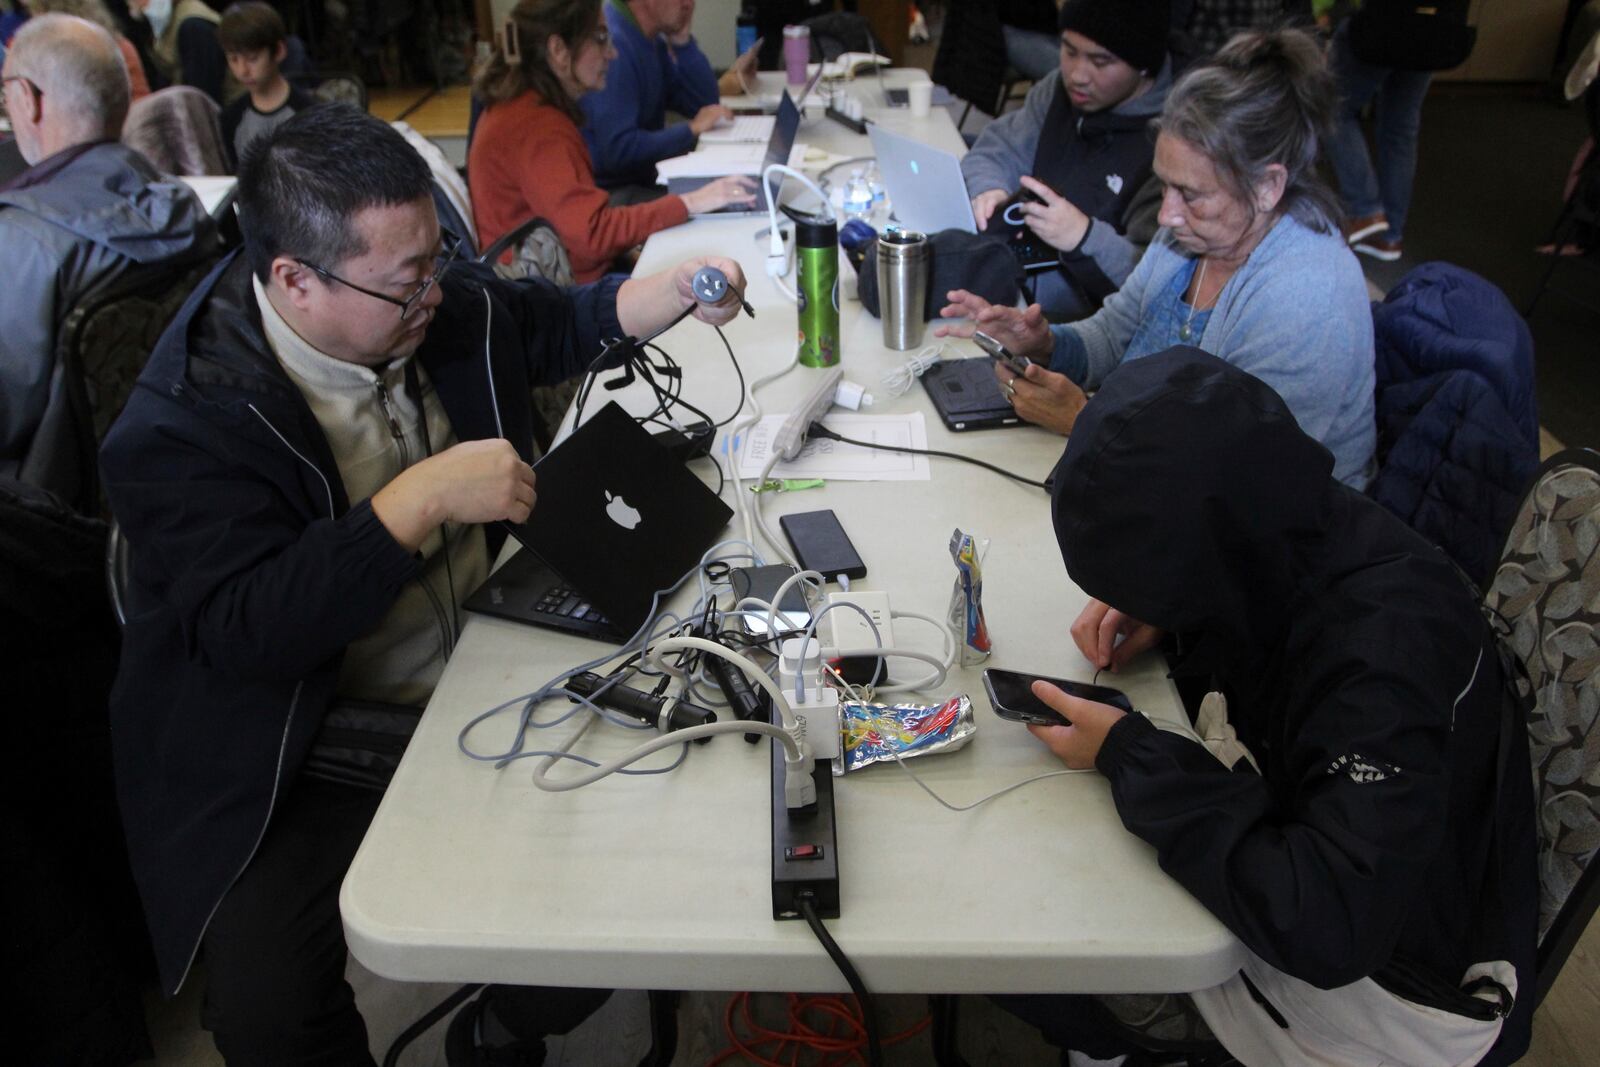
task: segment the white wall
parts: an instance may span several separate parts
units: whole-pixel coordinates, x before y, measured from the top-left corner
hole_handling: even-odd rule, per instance
[[[1478,30],[1474,51],[1465,64],[1441,75],[1443,79],[1469,81],[1541,81],[1549,77],[1568,0],[1472,0],[1469,17]]]

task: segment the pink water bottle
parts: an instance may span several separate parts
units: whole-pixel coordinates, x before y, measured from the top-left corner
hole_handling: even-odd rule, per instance
[[[783,45],[787,84],[791,87],[802,87],[807,81],[807,67],[810,57],[810,32],[808,27],[803,25],[786,25],[783,31]]]

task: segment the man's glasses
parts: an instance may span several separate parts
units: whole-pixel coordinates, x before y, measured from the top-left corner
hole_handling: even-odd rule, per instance
[[[611,44],[612,37],[608,27],[602,27],[590,33],[590,39],[598,46],[603,49],[607,47]]]
[[[400,316],[402,320],[408,319],[415,308],[437,282],[449,264],[457,258],[462,243],[455,235],[445,234],[442,239],[441,251],[435,255],[435,269],[412,293],[402,300],[355,284],[320,266],[302,259],[296,259],[300,264],[326,280],[336,282],[363,294],[400,307]]]

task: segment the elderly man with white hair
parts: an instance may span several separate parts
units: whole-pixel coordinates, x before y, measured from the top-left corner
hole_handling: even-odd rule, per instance
[[[117,45],[107,30],[82,19],[55,13],[33,19],[16,34],[3,65],[4,100],[27,169],[0,188],[0,249],[4,249],[5,299],[0,305],[0,477],[17,478],[56,493],[66,504],[89,508],[65,437],[77,432],[69,413],[66,377],[56,358],[58,330],[73,306],[141,271],[153,272],[199,259],[216,248],[215,226],[194,194],[181,182],[164,180],[147,160],[117,141],[129,104],[129,78]]]

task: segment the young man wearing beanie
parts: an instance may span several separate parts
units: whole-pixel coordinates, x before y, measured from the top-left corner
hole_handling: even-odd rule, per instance
[[[1159,113],[1172,80],[1167,45],[1170,15],[1168,0],[1065,0],[1060,9],[1060,72],[1036,83],[1020,110],[1006,114],[988,126],[961,164],[979,230],[986,228],[997,207],[1022,188],[1042,199],[1020,205],[1019,213],[1034,233],[1060,252],[1058,268],[1035,275],[1035,297],[1053,319],[1078,319],[1091,313],[1124,282],[1156,230],[1160,188],[1152,173],[1153,143],[1147,124]]]

